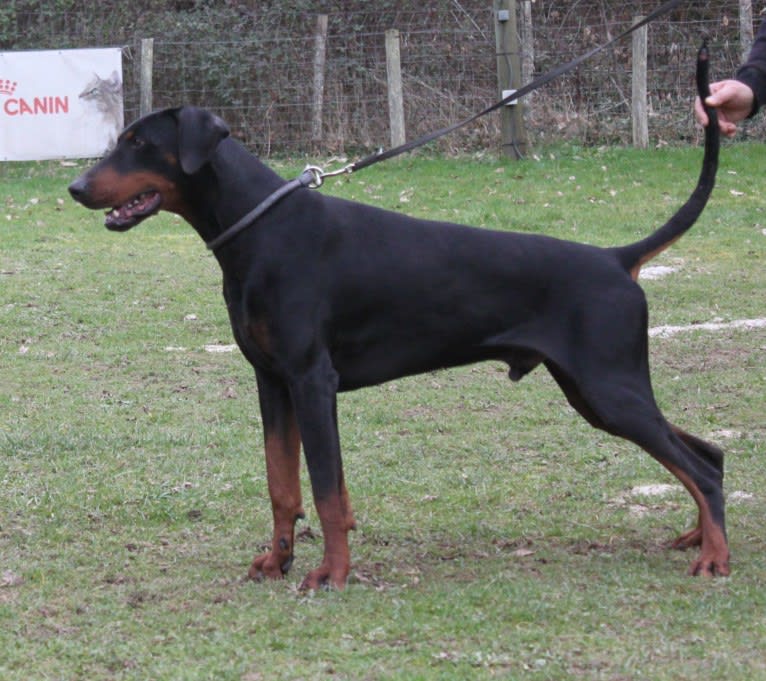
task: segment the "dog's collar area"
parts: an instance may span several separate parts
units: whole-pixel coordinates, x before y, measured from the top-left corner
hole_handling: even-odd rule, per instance
[[[209,250],[215,251],[253,224],[259,218],[263,215],[282,199],[289,194],[302,187],[318,187],[321,183],[321,176],[314,167],[308,167],[299,176],[283,185],[267,197],[230,227],[218,236],[206,244]]]

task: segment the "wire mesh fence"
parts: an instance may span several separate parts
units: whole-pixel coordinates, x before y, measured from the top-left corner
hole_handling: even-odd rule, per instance
[[[154,38],[153,107],[195,104],[213,109],[227,121],[235,134],[262,155],[308,152],[345,153],[388,144],[389,133],[384,32],[389,28],[399,29],[407,138],[412,138],[464,118],[498,99],[493,0],[424,0],[416,6],[403,0],[314,2],[183,2],[89,3],[82,1],[47,3],[18,0],[0,11],[0,49],[39,49],[117,45],[124,46],[126,118],[136,117],[139,110],[139,40]],[[739,14],[741,0],[682,3],[681,8],[651,25],[648,32],[648,96],[650,140],[654,143],[684,141],[695,135],[691,112],[695,53],[703,37],[707,38],[713,55],[713,77],[729,77],[741,61]],[[585,144],[630,143],[631,49],[629,40],[583,64],[577,70],[536,92],[526,107],[525,122],[532,144],[568,141]],[[629,26],[636,15],[648,14],[660,0],[611,1],[607,0],[534,0],[531,5],[531,35],[521,36],[532,53],[535,76],[607,40]],[[328,16],[321,136],[311,131],[316,18],[320,11]],[[449,151],[499,148],[498,118],[494,114],[438,144]],[[762,123],[751,124],[746,134],[761,135]],[[765,2],[752,3],[756,21]]]
[[[307,17],[303,24],[273,34],[212,43],[205,47],[154,37],[155,105],[159,107],[190,103],[212,107],[226,119],[237,135],[262,152],[307,150],[315,143],[311,135],[311,107],[314,51],[313,17]],[[402,19],[409,28],[401,31],[401,54],[407,132],[412,137],[466,116],[497,97],[493,33],[484,36],[471,19],[467,26],[426,26],[426,17],[413,12]],[[369,27],[359,13],[355,30],[348,29],[348,15],[329,15],[321,146],[328,154],[354,148],[368,148],[389,142],[384,28]],[[496,124],[487,120],[461,138],[450,141],[455,148],[487,143],[496,132]],[[491,12],[484,12],[487,30],[491,31]],[[135,113],[135,102],[129,99],[127,108]]]

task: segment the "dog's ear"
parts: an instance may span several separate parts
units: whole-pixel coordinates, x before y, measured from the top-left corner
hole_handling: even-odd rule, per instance
[[[229,130],[224,121],[207,110],[191,106],[178,109],[176,115],[178,121],[179,141],[179,156],[182,170],[187,174],[194,174],[210,161],[219,143],[229,135]]]

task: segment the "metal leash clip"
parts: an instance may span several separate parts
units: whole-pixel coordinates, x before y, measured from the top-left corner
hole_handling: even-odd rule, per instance
[[[334,171],[325,172],[321,167],[311,165],[307,165],[304,169],[303,173],[309,173],[313,177],[309,185],[310,188],[318,188],[322,186],[325,178],[329,177],[333,177],[345,174],[351,174],[354,170],[354,163],[351,163],[343,167]]]

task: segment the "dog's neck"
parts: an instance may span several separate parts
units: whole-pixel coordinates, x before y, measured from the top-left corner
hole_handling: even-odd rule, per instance
[[[188,197],[187,203],[192,207],[191,214],[183,216],[196,230],[205,242],[210,242],[239,220],[242,216],[285,183],[284,179],[262,163],[235,140],[228,138],[221,142],[212,160],[196,174],[193,195]],[[247,210],[242,211],[242,206],[247,206]]]

